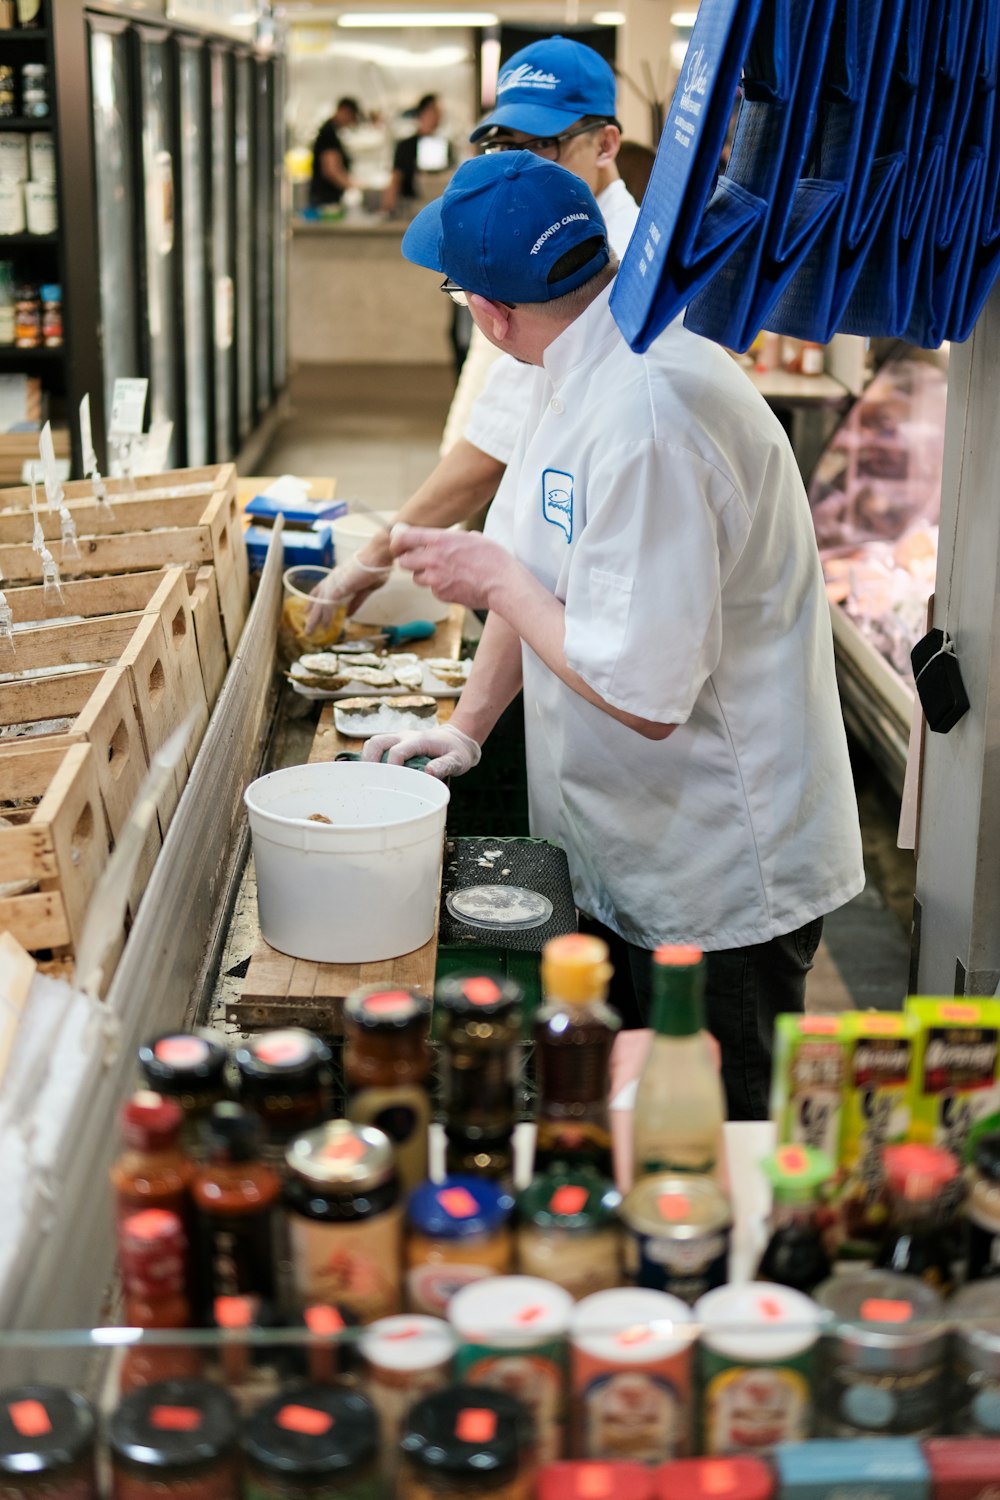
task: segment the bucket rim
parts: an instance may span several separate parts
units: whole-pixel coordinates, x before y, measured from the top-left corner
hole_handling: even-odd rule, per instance
[[[422,809],[409,815],[393,819],[390,823],[383,821],[343,824],[324,824],[306,817],[294,817],[277,813],[253,801],[250,794],[258,784],[283,771],[307,769],[304,767],[280,767],[257,778],[246,787],[243,796],[244,805],[253,816],[281,827],[300,827],[314,831],[321,837],[349,832],[353,834],[384,832],[387,827],[412,825],[426,819],[439,817],[450,801],[450,790],[444,782],[426,772],[403,766],[391,766],[392,771],[403,771],[407,777],[424,777],[440,790],[440,800],[427,800]],[[363,766],[367,767],[372,763],[342,762],[337,764],[341,768]]]

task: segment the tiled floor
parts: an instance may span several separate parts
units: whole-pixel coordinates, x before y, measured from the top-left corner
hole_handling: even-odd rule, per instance
[[[356,496],[368,505],[389,508],[399,506],[434,468],[453,383],[446,367],[374,366],[304,366],[291,383],[291,415],[262,461],[261,472],[336,476],[338,497]],[[898,810],[873,769],[860,758],[855,766],[869,884],[861,896],[827,919],[824,936],[808,986],[808,1008],[825,1011],[857,1008],[899,1009],[906,994],[908,967],[908,926],[913,887],[913,858],[895,849],[895,822]]]

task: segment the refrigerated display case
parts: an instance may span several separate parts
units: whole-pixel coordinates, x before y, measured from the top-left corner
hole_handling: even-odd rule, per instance
[[[254,114],[255,148],[254,177],[255,200],[254,231],[255,257],[255,404],[258,417],[265,412],[270,401],[272,385],[272,319],[271,306],[273,257],[268,251],[274,224],[272,156],[274,143],[273,118],[273,81],[270,61],[262,60],[256,64]]]
[[[251,232],[254,193],[251,155],[253,139],[251,112],[254,94],[251,57],[244,53],[235,57],[234,130],[234,190],[236,222],[241,228],[235,239],[235,299],[237,430],[241,441],[249,434],[254,418],[254,278],[253,274],[254,244]]]
[[[142,182],[140,206],[144,303],[145,372],[149,379],[149,421],[173,423],[174,430],[166,454],[165,468],[176,467],[182,460],[181,413],[179,397],[179,354],[181,323],[177,286],[174,183],[175,97],[174,63],[167,31],[137,26],[139,61],[138,69]]]
[[[183,366],[183,393],[186,464],[199,467],[209,463],[212,414],[211,360],[208,287],[209,270],[207,206],[208,136],[206,107],[207,79],[205,47],[198,39],[179,38],[180,199],[181,255],[184,343]]]
[[[272,165],[274,189],[273,209],[274,229],[272,242],[273,258],[272,329],[273,364],[272,378],[275,391],[280,391],[285,386],[287,375],[287,277],[288,229],[290,207],[288,183],[285,171],[286,132],[285,128],[287,80],[285,64],[283,58],[275,58],[272,62],[274,81],[273,127],[274,131],[274,149]]]
[[[210,60],[211,130],[211,267],[213,295],[214,459],[221,462],[236,453],[234,236],[234,161],[233,58],[226,48],[213,46]]]

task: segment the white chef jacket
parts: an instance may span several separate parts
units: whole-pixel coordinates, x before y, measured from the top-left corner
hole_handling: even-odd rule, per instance
[[[465,439],[501,463],[509,462],[526,416],[532,384],[531,370],[508,355],[501,355],[476,328],[452,404],[468,403],[471,395],[476,398],[467,413],[463,435]],[[619,258],[624,254],[638,218],[639,208],[623,181],[619,178],[601,192],[596,200],[604,219],[611,249]],[[441,452],[453,443],[454,424],[450,410]],[[494,359],[486,353],[493,349]]]
[[[665,741],[649,741],[572,692],[525,645],[522,650],[531,832],[566,847],[577,905],[633,943],[695,942],[710,950],[755,944],[789,932],[854,896],[864,884],[857,810],[836,683],[829,613],[808,505],[791,449],[773,413],[727,353],[674,321],[641,357],[630,350],[609,314],[609,289],[551,344],[533,376],[528,419],[487,521],[487,533],[508,548],[564,605],[567,662],[608,703],[642,718],[679,725]]]

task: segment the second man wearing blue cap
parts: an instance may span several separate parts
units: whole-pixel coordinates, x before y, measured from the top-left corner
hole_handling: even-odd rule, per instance
[[[465,297],[483,334],[529,369],[529,413],[483,535],[404,526],[393,531],[397,560],[440,597],[490,612],[471,675],[450,724],[396,741],[385,736],[368,742],[365,758],[432,756],[431,774],[456,775],[474,765],[497,718],[523,685],[531,832],[565,847],[581,920],[610,940],[617,972],[612,998],[631,1025],[645,1022],[651,951],[664,942],[696,943],[707,951],[707,1018],[722,1047],[723,1075],[733,1118],[766,1118],[774,1015],[802,1009],[805,979],[825,915],[858,892],[864,883],[855,799],[835,679],[829,614],[809,507],[793,455],[780,424],[726,351],[673,323],[639,356],[623,340],[608,307],[616,266],[594,196],[577,177],[525,151],[466,162],[438,201],[422,211],[403,238],[404,255],[445,276],[444,289]]]

